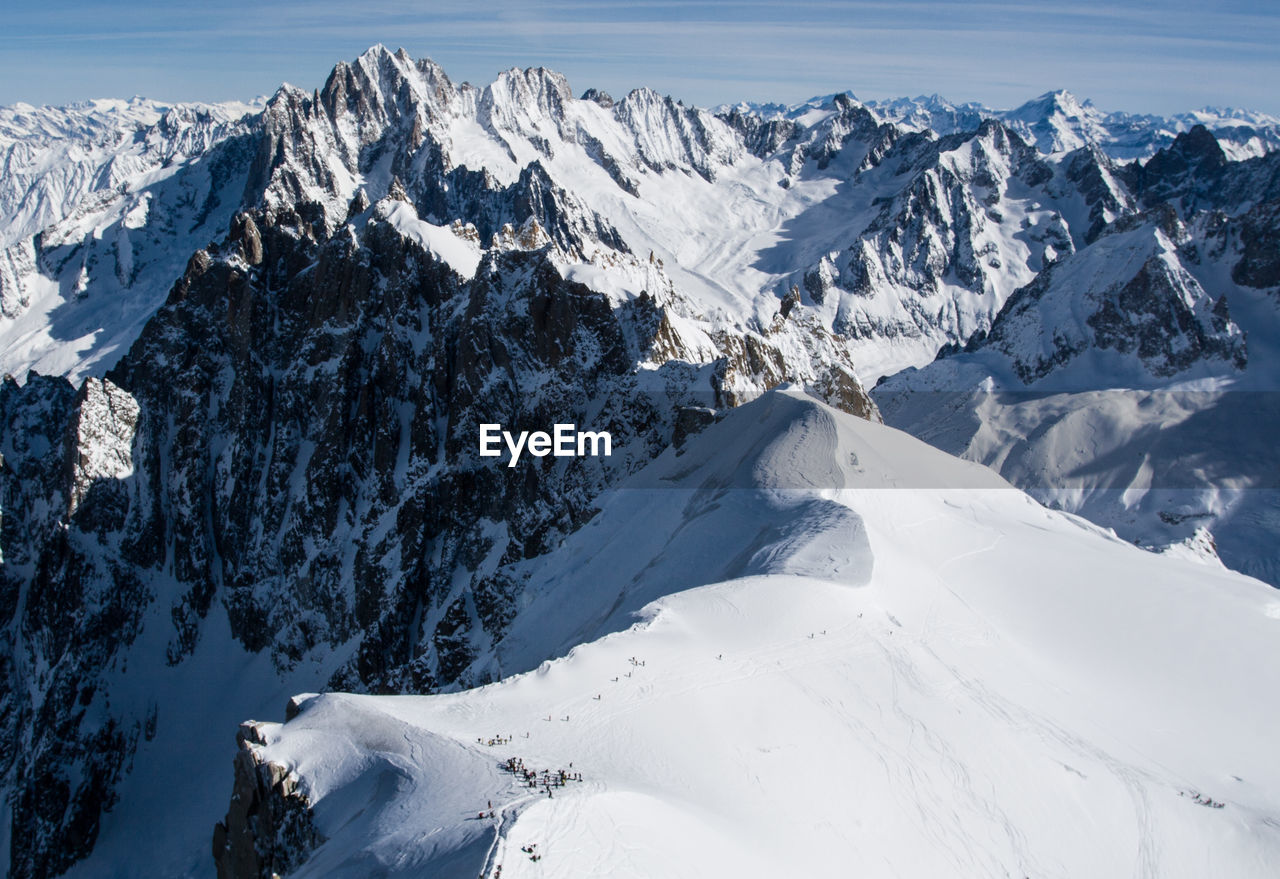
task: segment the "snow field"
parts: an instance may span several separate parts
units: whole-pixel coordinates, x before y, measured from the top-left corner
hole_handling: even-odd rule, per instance
[[[789,491],[847,511],[864,524],[874,565],[863,587],[849,579],[764,572],[657,597],[626,628],[612,615],[563,657],[480,689],[431,697],[317,696],[288,725],[267,725],[263,757],[292,767],[313,799],[318,829],[329,839],[297,875],[410,875],[428,865],[439,875],[576,876],[866,875],[871,876],[1270,876],[1280,869],[1280,778],[1268,738],[1280,711],[1267,696],[1280,683],[1273,593],[1257,581],[1190,561],[1147,554],[1074,517],[1047,510],[1008,488],[870,488],[845,485]],[[734,435],[804,469],[825,443],[838,462],[878,447],[900,471],[938,455],[888,428],[866,424],[787,392],[767,395],[690,442],[686,454],[697,480]],[[615,597],[612,585],[579,578],[576,603],[557,590],[538,593],[522,619],[583,618],[565,624],[578,629],[602,616],[583,607],[602,600],[628,604],[627,588],[651,594],[642,575]],[[610,517],[651,516],[653,492],[617,492],[606,500],[599,527],[574,534],[565,550],[610,537]],[[584,781],[531,797],[501,766],[512,756],[532,767],[581,771]],[[754,491],[703,487],[667,490],[691,510],[699,493],[723,502]],[[832,428],[822,443],[794,425],[792,402],[809,421]],[[812,531],[838,558],[847,530]],[[667,533],[700,528],[703,512],[668,527]],[[700,553],[715,556],[726,538],[714,530]],[[734,516],[778,512],[740,502]],[[955,461],[953,480],[970,480],[969,466]],[[512,741],[490,747],[484,741],[497,734]],[[492,799],[494,818],[476,819]]]

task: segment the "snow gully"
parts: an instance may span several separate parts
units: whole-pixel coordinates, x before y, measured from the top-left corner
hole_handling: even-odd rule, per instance
[[[536,457],[544,457],[549,454],[558,457],[610,456],[612,449],[611,433],[604,431],[578,431],[574,423],[556,423],[551,434],[544,431],[521,431],[517,436],[503,429],[500,424],[480,424],[479,440],[480,456],[485,457],[499,457],[502,453],[502,444],[506,446],[511,456],[507,466],[515,468],[523,450]]]

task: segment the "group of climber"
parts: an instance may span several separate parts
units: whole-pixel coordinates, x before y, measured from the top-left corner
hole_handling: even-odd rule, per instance
[[[503,768],[524,782],[529,789],[536,789],[542,786],[549,798],[553,797],[552,788],[562,788],[570,781],[580,782],[583,780],[581,772],[572,770],[572,762],[568,769],[561,768],[556,770],[544,769],[540,772],[526,767],[522,758],[513,755],[504,762]]]

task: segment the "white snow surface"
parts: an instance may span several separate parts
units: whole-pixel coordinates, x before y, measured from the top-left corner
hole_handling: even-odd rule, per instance
[[[248,158],[223,169],[206,160],[212,147],[248,130],[246,120],[262,103],[164,104],[136,97],[128,101],[97,100],[61,108],[16,105],[0,108],[0,287],[0,372],[24,377],[28,370],[64,375],[74,381],[104,374],[132,343],[181,272],[193,252],[226,233],[228,219],[240,202]]]
[[[552,556],[520,620],[529,638],[513,637],[501,659],[509,678],[476,690],[430,697],[314,696],[288,724],[260,723],[260,757],[289,766],[310,796],[323,843],[295,876],[495,876],[629,877],[829,875],[904,876],[1275,876],[1280,869],[1280,770],[1270,738],[1280,719],[1279,602],[1262,583],[1195,560],[1143,552],[1078,518],[1045,509],[981,468],[950,458],[892,429],[851,418],[792,391],[777,391],[739,409],[602,500],[600,515]],[[548,796],[502,769],[509,757],[531,768],[583,774]],[[575,633],[544,662],[560,631]]]
[[[420,219],[412,205],[402,201],[385,200],[374,207],[374,214],[380,219],[388,222],[404,236],[417,242],[435,257],[448,265],[462,277],[468,280],[474,277],[482,256],[482,251],[478,243],[459,234],[453,228],[437,226]]]

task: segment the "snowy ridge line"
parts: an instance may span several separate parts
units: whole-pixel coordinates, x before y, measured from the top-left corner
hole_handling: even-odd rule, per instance
[[[1044,167],[1023,175],[999,157],[957,155],[936,172],[918,167],[923,136],[901,119],[885,120],[844,94],[798,106],[767,123],[757,116],[709,113],[639,88],[618,102],[597,93],[575,100],[564,77],[542,68],[506,71],[484,89],[453,83],[436,64],[379,46],[335,68],[314,107],[311,93],[285,86],[254,115],[257,105],[96,104],[73,113],[101,114],[109,144],[132,126],[143,126],[111,161],[115,182],[92,198],[73,187],[55,210],[29,229],[8,207],[1,213],[16,237],[0,259],[0,369],[13,373],[101,374],[122,353],[179,274],[180,260],[227,229],[231,211],[262,207],[287,213],[299,203],[321,203],[330,232],[348,218],[353,198],[376,201],[399,185],[419,210],[417,232],[465,276],[478,259],[470,245],[438,230],[472,222],[482,251],[505,220],[517,229],[529,213],[539,213],[546,234],[585,258],[602,248],[657,254],[674,283],[696,301],[695,312],[735,326],[766,326],[792,284],[832,330],[851,336],[858,373],[871,380],[909,365],[921,366],[944,344],[961,343],[988,324],[1006,295],[1102,221],[1115,219],[1126,197],[1107,208],[1089,192],[1082,207],[1059,179],[1038,199],[1005,192],[994,207],[953,206],[951,225],[982,233],[983,213],[1032,224],[1030,232],[1007,223],[965,242],[941,226],[936,247],[925,233],[916,252],[865,235],[918,222],[911,216],[876,217],[874,208],[903,185],[897,174],[912,165],[928,179],[910,195],[935,197],[952,173],[984,187],[983,165],[992,163],[998,190],[1009,170],[1029,180],[1045,176]],[[86,181],[108,179],[87,167],[72,132],[82,128],[25,109],[10,113],[14,130],[68,145],[72,153],[38,173]],[[255,168],[217,170],[207,182],[193,166],[222,163],[223,143],[243,136],[257,138]],[[970,135],[993,121],[1021,139],[1038,142],[1023,120],[978,115],[937,131],[949,136]],[[1053,93],[1011,113],[1020,119],[1042,104],[1052,118],[1079,107],[1064,93]],[[1080,164],[1078,153],[1097,144],[1085,133],[1045,157],[1051,165]],[[1118,167],[1059,169],[1054,176],[1095,175],[1114,190]],[[859,289],[871,282],[878,301],[825,294],[829,288]],[[188,181],[177,189],[161,182],[185,167]],[[944,253],[975,251],[952,270]],[[848,262],[842,252],[870,244],[870,251]],[[860,183],[851,199],[840,192],[850,177]],[[202,209],[183,216],[180,206],[195,201]],[[910,299],[922,292],[931,300],[923,308]],[[172,230],[187,228],[194,233],[174,241]],[[895,174],[872,173],[886,161]]]
[[[1264,734],[1275,708],[1253,689],[1275,677],[1275,592],[1256,581],[1180,558],[1154,556],[1015,492],[962,488],[893,492],[868,489],[849,471],[847,489],[810,492],[865,522],[873,571],[860,587],[813,566],[805,576],[787,572],[795,549],[781,549],[774,570],[646,593],[634,579],[628,601],[643,621],[585,629],[574,648],[545,663],[534,649],[505,657],[515,673],[482,688],[427,697],[318,696],[268,737],[261,754],[313,780],[315,815],[327,837],[296,870],[297,876],[355,876],[374,868],[396,877],[438,865],[465,875],[516,877],[836,874],[850,862],[883,866],[883,875],[1034,875],[1061,878],[1118,871],[1165,877],[1200,876],[1206,862],[1227,874],[1262,878],[1280,865],[1279,779]],[[898,469],[940,467],[964,485],[969,468],[885,427],[855,420],[787,391],[746,405],[687,444],[691,483],[725,471],[725,446],[761,450],[747,461],[766,496],[779,467],[823,470],[880,449]],[[575,765],[592,782],[565,795],[530,799],[469,764],[420,760],[386,798],[368,799],[371,768],[398,742],[423,736],[458,742],[487,767],[518,752],[528,765]],[[572,535],[560,552],[579,560],[617,546],[610,568],[624,578],[654,552],[694,564],[698,558],[663,535],[646,546],[616,544],[615,527],[644,541],[652,513],[635,493],[620,492],[602,501],[600,524]],[[741,532],[769,534],[777,509],[687,503],[665,532],[699,531],[701,554],[730,554]],[[569,628],[614,601],[607,578],[571,562],[551,566],[578,591],[572,605],[557,591],[535,591],[522,623],[537,629],[556,619]],[[502,811],[502,845],[470,843],[476,810]],[[817,528],[810,559],[843,552],[845,531]],[[515,741],[492,749],[474,741],[477,729],[513,731]],[[1233,651],[1194,648],[1207,631],[1233,633]],[[660,477],[681,463],[670,453],[651,465]],[[829,418],[835,441],[814,428]]]

